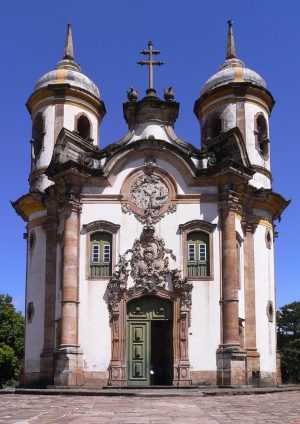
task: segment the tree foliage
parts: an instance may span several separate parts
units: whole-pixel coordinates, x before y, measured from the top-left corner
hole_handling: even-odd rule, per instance
[[[281,369],[283,382],[291,383],[300,381],[300,302],[294,302],[281,307],[277,312],[277,334],[278,346],[281,356]]]
[[[0,294],[0,387],[11,380],[14,380],[18,378],[20,369],[20,360],[23,354],[24,348],[24,319],[20,312],[16,312],[14,305],[13,306],[11,296],[4,294]]]

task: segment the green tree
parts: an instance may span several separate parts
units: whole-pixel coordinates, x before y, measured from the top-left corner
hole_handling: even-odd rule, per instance
[[[277,312],[277,334],[278,346],[281,356],[281,369],[283,382],[300,382],[300,302],[294,302],[281,307]]]
[[[20,360],[23,354],[24,348],[24,319],[21,313],[16,311],[14,305],[13,306],[11,296],[4,294],[0,294],[0,387],[12,380],[18,379],[20,368]]]

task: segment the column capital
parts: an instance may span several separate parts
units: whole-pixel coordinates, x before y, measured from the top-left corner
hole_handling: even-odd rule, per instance
[[[233,191],[229,190],[225,190],[220,194],[219,209],[222,214],[226,214],[231,211],[234,212],[241,212],[241,207],[240,198],[239,194]]]
[[[257,219],[254,216],[250,215],[244,215],[241,222],[242,229],[244,233],[244,234],[249,233],[254,234],[258,225]]]

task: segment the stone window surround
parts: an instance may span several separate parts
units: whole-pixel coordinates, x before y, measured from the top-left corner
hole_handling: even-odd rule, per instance
[[[87,141],[93,141],[95,140],[91,137],[93,133],[93,128],[92,123],[88,115],[84,112],[80,111],[79,113],[74,116],[74,133],[75,131],[78,135],[79,134],[78,129],[78,120],[83,116],[88,119],[90,127],[89,130],[89,136],[87,139]]]
[[[274,320],[274,305],[272,301],[270,300],[268,300],[266,309],[266,313],[268,317],[268,321],[272,323]]]
[[[268,136],[268,123],[266,118],[263,112],[258,112],[254,117],[254,127],[255,143],[255,147],[260,156],[265,160],[269,160],[269,147],[267,144],[267,152],[264,154],[263,154],[259,145],[257,127],[257,120],[259,116],[262,116],[264,119],[266,124],[267,134]]]
[[[85,260],[86,264],[85,269],[85,276],[87,280],[109,280],[111,276],[102,276],[92,277],[90,274],[90,257],[91,253],[90,249],[91,243],[91,234],[98,232],[105,232],[111,234],[112,238],[111,255],[111,267],[113,272],[116,262],[116,237],[121,225],[102,220],[94,221],[88,224],[83,225],[81,234],[86,234],[86,253]]]
[[[196,281],[212,281],[214,278],[214,261],[213,238],[213,233],[217,225],[203,220],[193,220],[179,225],[179,229],[181,236],[181,241],[183,256],[183,276],[189,280]],[[209,240],[209,257],[210,271],[208,276],[199,276],[187,277],[187,238],[188,234],[196,231],[203,232],[208,234]]]
[[[271,232],[272,231],[268,228],[266,228],[265,234],[265,238],[266,246],[269,250],[270,249],[272,248],[272,240],[273,242]]]

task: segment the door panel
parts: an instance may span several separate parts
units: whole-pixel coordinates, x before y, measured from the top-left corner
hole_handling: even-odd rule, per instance
[[[128,327],[129,338],[128,365],[128,385],[145,385],[149,384],[149,376],[150,372],[149,367],[149,322],[138,323],[134,322],[129,322]]]

